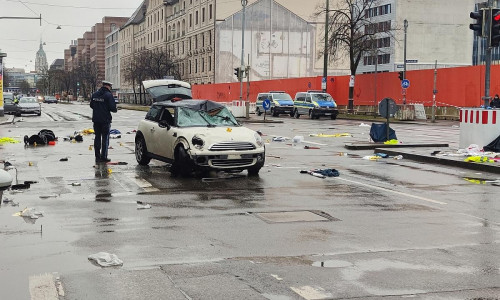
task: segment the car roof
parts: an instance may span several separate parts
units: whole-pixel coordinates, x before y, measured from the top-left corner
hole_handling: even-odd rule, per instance
[[[181,86],[185,88],[191,89],[191,85],[189,83],[182,81],[178,80],[166,79],[159,79],[157,80],[149,80],[143,81],[144,88],[147,89],[154,87],[161,86],[169,85],[173,84]]]
[[[173,101],[169,100],[160,102],[156,102],[154,105],[158,106],[173,107],[186,107],[194,110],[209,111],[220,108],[225,106],[212,100],[194,99],[184,99],[182,100]]]

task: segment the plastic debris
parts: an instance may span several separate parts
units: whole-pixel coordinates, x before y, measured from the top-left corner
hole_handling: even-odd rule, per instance
[[[364,156],[363,159],[368,160],[373,160],[371,161],[377,160],[382,158],[379,156],[374,155],[372,156]]]
[[[126,162],[107,162],[107,165],[128,165],[128,163]]]
[[[106,252],[98,252],[100,253],[93,254],[88,256],[88,260],[102,267],[118,266],[122,266],[123,265],[123,261],[116,256],[115,254],[111,254]]]
[[[308,145],[304,146],[304,149],[320,149],[320,147],[310,146],[306,146]]]
[[[39,217],[43,217],[43,213],[33,208],[25,208],[25,209],[21,211],[14,214],[13,216],[30,217],[28,218],[34,219],[38,219]]]
[[[321,134],[309,134],[310,137],[323,137],[327,138],[332,137],[352,137],[352,135],[348,133],[329,134],[323,134],[319,133]]]
[[[281,142],[286,141],[286,138],[280,136],[278,137],[274,137],[272,140],[276,142]]]
[[[6,137],[2,137],[4,138],[0,138],[0,145],[7,144],[7,143],[11,143],[16,144],[14,143],[19,143],[19,141],[12,138]]]
[[[94,134],[94,130],[92,129],[85,129],[82,131],[80,132],[85,135]]]
[[[326,178],[326,176],[318,173],[312,172],[314,171],[301,170],[300,173],[305,173],[315,177],[322,178],[322,179]]]
[[[77,182],[74,182],[70,185],[75,186],[81,186],[81,183]]]
[[[363,127],[372,127],[370,125],[363,123],[362,123],[358,126]]]
[[[302,142],[304,141],[304,137],[302,136],[295,136],[295,138],[294,136],[292,140],[293,142],[293,143],[297,144]]]
[[[489,158],[490,157],[484,156],[470,156],[463,160],[466,162],[476,162],[480,163],[487,162],[491,163],[495,162],[494,160]]]
[[[110,135],[114,134],[119,135],[117,134],[121,134],[121,132],[119,130],[115,129],[112,129],[109,131]]]
[[[386,158],[389,156],[387,154],[383,153],[377,153],[374,155],[379,156],[382,158]]]
[[[385,141],[384,144],[388,145],[392,145],[399,144],[399,141],[395,139],[390,139],[392,140]]]
[[[404,159],[403,158],[403,156],[401,155],[396,155],[398,156],[394,156],[393,159],[398,160]]]
[[[152,206],[150,204],[144,203],[140,201],[137,201],[137,209],[150,209]]]

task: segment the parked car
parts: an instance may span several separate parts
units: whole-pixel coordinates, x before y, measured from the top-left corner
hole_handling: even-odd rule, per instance
[[[261,136],[256,132],[240,125],[231,113],[229,109],[219,103],[208,100],[184,99],[174,98],[176,99],[153,103],[144,120],[139,124],[135,139],[135,153],[137,162],[141,165],[148,165],[151,159],[155,159],[173,164],[170,169],[173,176],[178,175],[187,176],[196,173],[212,170],[232,172],[247,170],[249,175],[257,175],[265,163],[265,147]]]
[[[18,115],[23,114],[28,114],[30,113],[35,114],[39,116],[41,115],[41,103],[39,103],[35,97],[24,97],[19,100],[19,101],[18,105],[20,109]]]
[[[55,96],[45,96],[44,99],[44,101],[42,102],[47,103],[56,103],[57,105],[58,101]]]
[[[4,114],[12,114],[17,116],[20,115],[20,107],[15,103],[14,102],[14,97],[12,93],[3,93],[4,110]]]
[[[270,113],[274,116],[279,116],[279,114],[288,114],[293,117],[293,111],[294,107],[293,106],[294,102],[290,95],[282,91],[271,91],[267,93],[260,93],[257,95],[256,108],[256,114],[260,116],[264,111],[262,105],[264,100],[269,99],[271,104]]]
[[[319,119],[320,116],[329,116],[333,120],[337,119],[338,111],[337,104],[330,94],[320,91],[311,90],[306,92],[300,92],[295,95],[294,106],[294,117],[299,119],[300,115],[308,115],[312,119]]]

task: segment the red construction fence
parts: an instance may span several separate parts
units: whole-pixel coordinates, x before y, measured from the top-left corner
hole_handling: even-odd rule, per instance
[[[436,98],[437,106],[478,107],[484,102],[481,98],[484,93],[485,66],[471,66],[469,67],[443,68],[437,71],[437,93]],[[354,105],[373,105],[384,98],[389,97],[395,100],[397,104],[402,104],[403,100],[401,82],[398,77],[398,72],[389,72],[387,73],[367,74],[356,75],[354,92]],[[258,93],[274,90],[284,91],[294,97],[296,93],[308,90],[321,90],[321,76],[314,77],[274,80],[250,82],[250,89],[249,98],[250,102],[255,102]],[[407,103],[421,103],[428,107],[432,105],[434,81],[434,69],[426,70],[407,71],[406,78],[410,80],[410,86],[406,92]],[[193,85],[193,97],[200,99],[209,99],[221,102],[229,102],[239,99],[241,85],[237,82],[205,85]],[[336,101],[338,105],[348,105],[348,94],[349,76],[335,76],[327,78],[328,86],[328,91]],[[490,95],[500,94],[500,65],[493,65],[491,68]],[[246,100],[247,90],[247,82],[243,83],[243,99]]]

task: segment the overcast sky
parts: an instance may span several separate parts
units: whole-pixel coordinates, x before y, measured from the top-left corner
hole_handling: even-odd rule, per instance
[[[64,49],[68,48],[72,40],[82,37],[84,32],[89,31],[94,24],[101,22],[104,16],[130,17],[137,7],[141,4],[143,0],[26,0],[0,0],[0,17],[37,17],[42,14],[42,26],[39,20],[0,19],[0,51],[8,54],[4,61],[5,67],[10,68],[14,67],[23,68],[28,72],[34,70],[36,53],[38,51],[41,39],[47,44],[43,46],[46,53],[49,67],[55,59],[64,58]],[[61,29],[55,29],[60,24]]]

